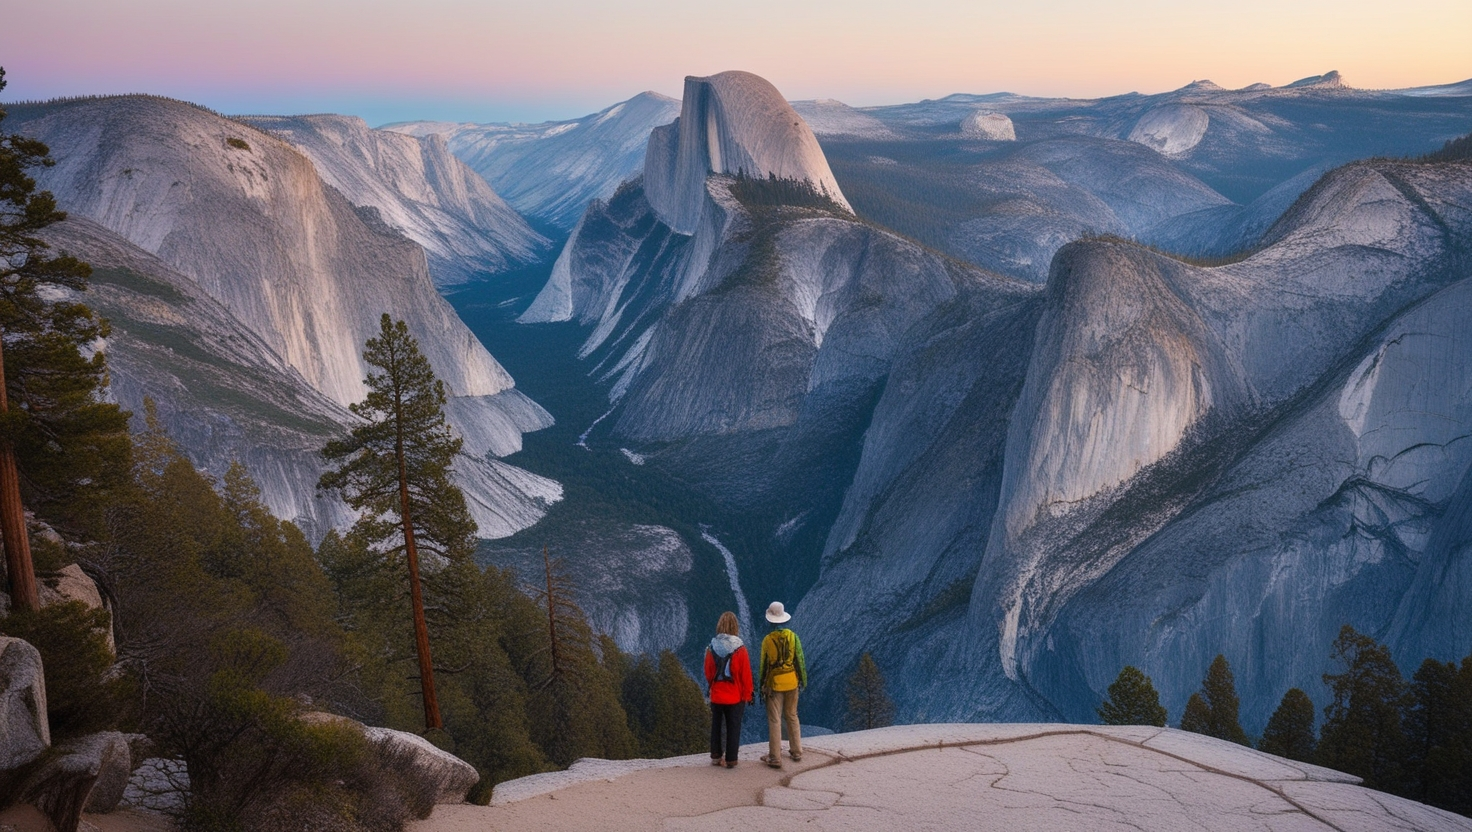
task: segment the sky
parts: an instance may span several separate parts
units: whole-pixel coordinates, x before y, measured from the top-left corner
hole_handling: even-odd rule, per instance
[[[1233,88],[1261,81],[1276,85],[1337,69],[1356,88],[1397,88],[1472,79],[1472,0],[1141,0],[1127,3],[1084,0],[752,0],[722,3],[663,0],[415,0],[0,0],[0,61],[10,82],[0,101],[145,91],[188,100],[231,114],[334,112],[360,115],[374,125],[403,120],[536,121],[578,117],[648,89],[678,97],[684,77],[740,68],[767,77],[790,99],[836,98],[857,106],[907,102],[962,92],[1081,97],[1170,90],[1202,78]]]

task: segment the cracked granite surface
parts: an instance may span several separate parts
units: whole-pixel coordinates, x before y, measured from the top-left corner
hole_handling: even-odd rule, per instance
[[[432,818],[412,827],[417,832],[452,832],[485,828],[709,830],[743,828],[770,830],[1077,830],[1081,832],[1209,830],[1339,830],[1343,832],[1407,830],[1472,830],[1472,820],[1358,786],[1357,778],[1320,767],[1290,761],[1217,740],[1169,729],[1039,724],[958,724],[906,726],[820,737],[805,741],[805,759],[778,772],[755,762],[760,746],[746,746],[738,770],[712,769],[703,755],[658,761],[582,761],[567,772],[525,778],[498,786],[493,807],[439,807]]]

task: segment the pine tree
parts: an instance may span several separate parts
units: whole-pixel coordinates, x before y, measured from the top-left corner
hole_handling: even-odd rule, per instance
[[[1200,692],[1190,697],[1180,725],[1181,729],[1245,745],[1249,745],[1245,732],[1240,725],[1239,714],[1240,703],[1235,690],[1234,678],[1225,656],[1218,654],[1210,665]]]
[[[72,257],[50,255],[48,245],[37,236],[43,229],[67,218],[49,192],[39,191],[27,170],[55,165],[45,144],[22,136],[0,134],[0,538],[6,553],[6,573],[13,605],[21,611],[38,609],[39,601],[25,518],[24,488],[29,501],[69,502],[73,508],[87,505],[86,494],[125,480],[128,471],[126,417],[116,406],[98,402],[97,393],[106,383],[104,359],[99,352],[84,358],[80,347],[106,335],[107,327],[87,306],[62,298],[48,289],[83,290],[91,268]],[[0,91],[5,87],[4,71],[0,68]],[[6,114],[0,107],[0,124]]]
[[[402,558],[408,573],[411,606],[426,729],[444,727],[436,695],[421,573],[421,551],[442,563],[468,559],[473,551],[475,529],[461,491],[450,480],[451,466],[462,445],[445,420],[446,392],[403,321],[394,322],[386,312],[382,317],[379,337],[368,340],[363,359],[380,372],[370,372],[366,380],[369,391],[365,400],[349,407],[362,421],[346,439],[333,440],[324,447],[323,456],[339,466],[323,475],[318,488],[340,492],[349,505],[364,514],[356,527],[361,536],[393,559]]]
[[[1311,762],[1315,759],[1316,742],[1314,733],[1315,713],[1313,703],[1305,692],[1297,688],[1292,688],[1287,691],[1267,724],[1258,747],[1260,751],[1303,762]]]
[[[654,741],[641,747],[645,756],[659,758],[696,753],[708,748],[710,711],[700,687],[686,671],[675,654],[667,649],[660,652],[656,677],[656,692],[652,737]]]
[[[1210,708],[1200,693],[1192,693],[1189,697],[1183,712],[1182,718],[1179,726],[1181,730],[1201,734],[1209,734],[1212,719]]]
[[[1407,773],[1409,796],[1426,803],[1463,814],[1472,813],[1472,656],[1458,664],[1426,659],[1413,677],[1409,708],[1404,718],[1409,744]]]
[[[894,706],[886,691],[883,677],[871,654],[867,653],[861,655],[854,672],[847,681],[847,707],[844,717],[844,725],[851,730],[865,730],[893,725]]]
[[[1331,658],[1343,667],[1341,673],[1324,675],[1323,680],[1332,692],[1333,700],[1325,709],[1325,719],[1318,748],[1319,764],[1362,777],[1366,786],[1391,792],[1400,787],[1408,749],[1402,719],[1402,710],[1407,700],[1406,684],[1387,647],[1345,625],[1334,642]]]
[[[1145,725],[1164,727],[1167,721],[1167,711],[1159,702],[1158,694],[1150,678],[1135,666],[1125,666],[1108,689],[1109,698],[1096,709],[1098,714],[1105,725]]]

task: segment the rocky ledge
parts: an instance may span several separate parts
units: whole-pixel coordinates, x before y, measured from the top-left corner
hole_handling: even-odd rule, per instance
[[[499,784],[491,806],[440,806],[431,818],[412,827],[417,832],[455,832],[483,828],[708,830],[742,828],[824,830],[953,829],[1154,830],[1472,830],[1472,820],[1359,786],[1357,778],[1207,737],[1169,729],[1055,724],[953,724],[904,726],[813,738],[805,743],[802,762],[784,761],[784,771],[771,770],[756,760],[765,745],[745,746],[737,770],[712,769],[703,755],[656,761],[579,761],[569,770]]]

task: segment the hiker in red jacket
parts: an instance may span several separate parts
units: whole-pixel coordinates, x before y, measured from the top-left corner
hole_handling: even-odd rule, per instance
[[[704,670],[711,706],[711,751],[712,765],[734,768],[737,764],[742,719],[746,703],[752,700],[754,690],[749,655],[739,635],[739,623],[735,614],[728,611],[719,616],[717,634],[712,640],[705,655]],[[724,745],[721,739],[724,727]]]

